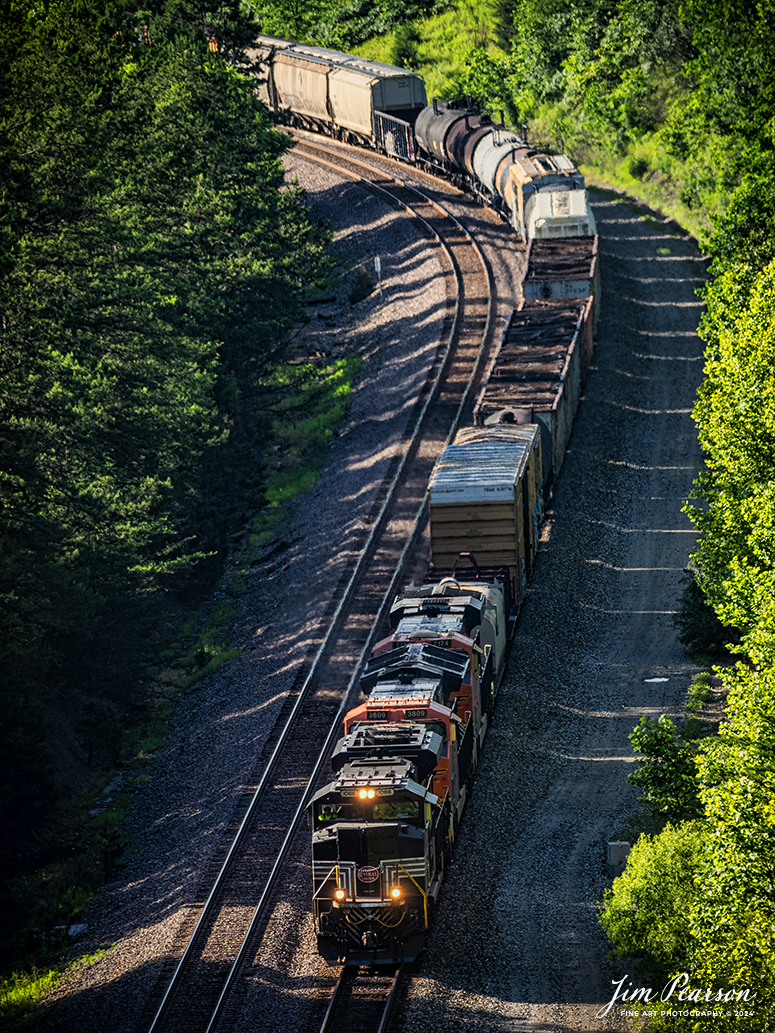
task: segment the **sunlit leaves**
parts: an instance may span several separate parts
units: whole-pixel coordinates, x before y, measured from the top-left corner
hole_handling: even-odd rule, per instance
[[[695,762],[695,748],[693,744],[685,740],[669,716],[663,714],[656,720],[643,716],[629,737],[637,754],[641,754],[636,772],[628,776],[628,781],[640,789],[642,802],[652,811],[668,821],[679,821],[697,817],[701,809],[698,801]]]
[[[707,828],[704,822],[694,821],[676,825],[668,825],[658,836],[642,836],[632,847],[624,873],[616,879],[612,889],[607,892],[601,922],[618,954],[646,954],[663,975],[691,967],[696,944],[692,932],[690,915],[695,895],[695,881],[703,865],[707,841]]]
[[[703,536],[697,556],[703,587],[724,622],[741,629],[749,637],[743,641],[758,663],[775,660],[775,627],[772,603],[775,571],[775,261],[755,276],[747,265],[730,266],[708,293],[709,312],[703,331],[709,342],[706,375],[695,410],[700,440],[706,455],[707,470],[699,482],[698,492],[707,505],[690,510]]]

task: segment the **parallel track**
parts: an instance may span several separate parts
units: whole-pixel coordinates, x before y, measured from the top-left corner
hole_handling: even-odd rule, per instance
[[[265,923],[264,908],[280,876],[295,828],[341,726],[341,716],[363,660],[368,654],[382,616],[396,592],[401,571],[423,526],[425,490],[434,464],[470,404],[474,374],[490,331],[491,287],[482,256],[465,230],[436,203],[361,161],[350,160],[305,142],[299,146],[300,157],[327,165],[377,191],[418,218],[443,249],[454,276],[454,315],[449,319],[448,336],[432,370],[406,451],[386,492],[385,500],[319,647],[281,729],[276,730],[276,743],[205,904],[181,931],[174,954],[160,980],[162,989],[151,999],[139,1029],[154,1033],[203,1033],[215,1029],[241,965],[260,936]]]

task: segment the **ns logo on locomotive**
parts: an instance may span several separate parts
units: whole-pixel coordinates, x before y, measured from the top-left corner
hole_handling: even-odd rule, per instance
[[[334,779],[316,793],[307,809],[312,832],[313,908],[320,953],[331,963],[368,964],[413,960],[422,949],[489,723],[505,663],[507,641],[536,560],[545,501],[561,465],[592,352],[598,290],[596,227],[581,175],[566,156],[538,154],[523,138],[495,125],[479,113],[442,102],[427,104],[423,80],[412,72],[337,52],[263,36],[252,53],[262,98],[271,110],[289,112],[293,124],[378,151],[447,177],[497,210],[527,244],[521,306],[513,313],[476,402],[473,427],[462,429],[437,462],[429,488],[431,571],[425,584],[408,587],[391,606],[391,633],[375,647],[360,679],[365,701],[348,712],[333,757]]]

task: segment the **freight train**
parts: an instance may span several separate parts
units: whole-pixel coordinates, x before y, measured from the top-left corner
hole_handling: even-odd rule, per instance
[[[428,106],[423,80],[414,72],[320,47],[260,35],[246,56],[259,80],[259,96],[272,112],[287,112],[292,125],[328,134],[344,142],[370,147],[392,157],[444,174],[498,211],[525,240],[563,236],[595,236],[594,215],[589,207],[582,175],[566,156],[538,154],[524,138],[492,123],[488,117],[465,106],[435,100]]]
[[[566,156],[538,154],[521,138],[469,109],[435,101],[427,105],[423,81],[412,72],[320,48],[261,36],[251,57],[259,63],[261,96],[271,110],[289,112],[294,123],[444,174],[497,209],[527,243],[520,307],[512,313],[475,404],[473,425],[460,431],[435,466],[428,490],[431,567],[424,584],[407,586],[391,605],[389,633],[375,646],[360,679],[364,699],[348,711],[332,760],[334,778],[315,793],[307,809],[312,834],[313,910],[320,954],[331,963],[374,964],[414,960],[423,948],[432,911],[449,861],[504,671],[508,642],[536,560],[545,504],[563,460],[592,350],[599,305],[596,228],[581,175]]]

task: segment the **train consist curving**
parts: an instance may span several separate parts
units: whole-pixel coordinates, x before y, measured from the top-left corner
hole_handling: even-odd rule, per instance
[[[565,155],[539,155],[523,138],[492,123],[489,117],[454,104],[436,101],[427,106],[423,79],[412,71],[318,47],[261,35],[248,55],[260,80],[259,96],[275,112],[288,112],[293,125],[328,134],[344,142],[370,147],[392,157],[442,173],[495,208],[525,240],[563,236],[595,236],[594,215],[589,208],[582,175]]]
[[[320,953],[331,963],[370,964],[413,960],[421,951],[474,775],[504,669],[508,639],[536,561],[544,506],[564,457],[592,348],[598,305],[597,235],[581,174],[565,156],[537,154],[522,137],[505,131],[478,113],[446,103],[427,104],[422,80],[412,72],[321,48],[261,36],[252,55],[260,68],[262,97],[271,109],[289,111],[294,123],[446,175],[496,208],[527,243],[521,306],[512,313],[475,405],[473,426],[461,430],[436,464],[428,491],[431,569],[425,584],[407,587],[392,604],[389,634],[376,645],[360,679],[365,699],[344,718],[344,734],[333,754],[334,779],[316,793],[308,808],[312,832],[313,906]]]

